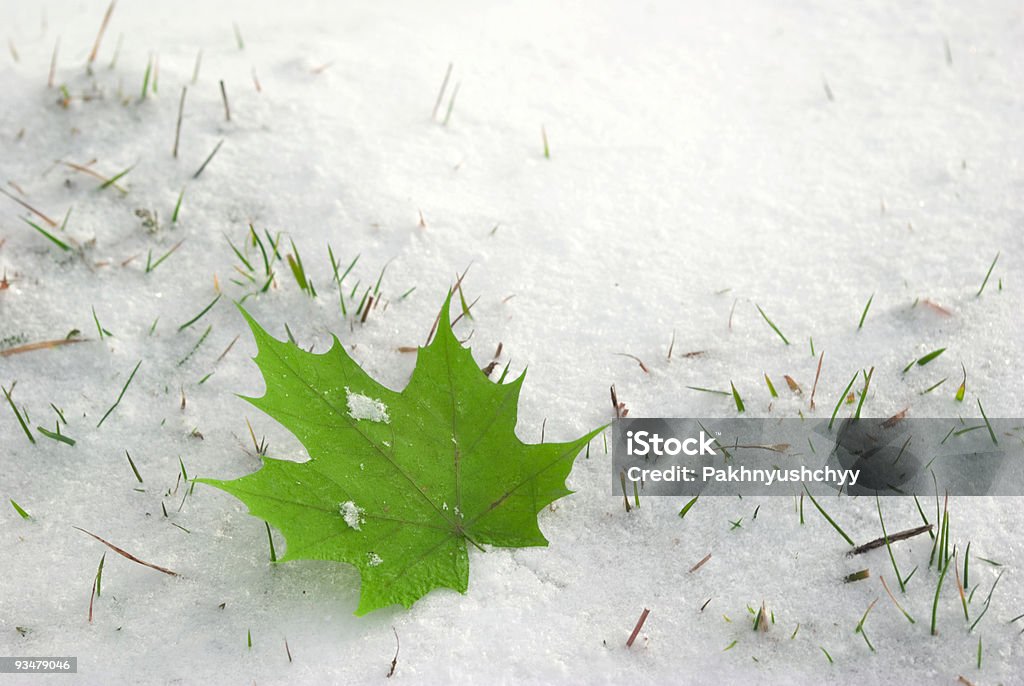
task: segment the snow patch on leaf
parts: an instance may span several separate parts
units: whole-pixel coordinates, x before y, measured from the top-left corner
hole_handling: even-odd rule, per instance
[[[361,524],[365,522],[365,510],[354,503],[354,501],[347,501],[339,505],[339,510],[346,524],[351,528],[358,531],[361,530]]]
[[[376,422],[390,423],[390,418],[387,405],[378,399],[371,398],[367,396],[352,392],[346,385],[345,389],[346,393],[349,416],[356,420],[364,419]]]

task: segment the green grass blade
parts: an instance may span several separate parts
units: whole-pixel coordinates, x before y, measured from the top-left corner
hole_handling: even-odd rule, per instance
[[[816,508],[826,520],[843,538],[843,539],[853,547],[856,547],[854,542],[832,518],[827,513],[810,493],[805,486],[804,489],[806,494]]]
[[[778,396],[773,384],[766,372],[764,378],[772,398],[777,398]]]
[[[833,425],[837,414],[857,377],[858,373],[855,373],[845,389],[840,395],[835,407],[828,425],[828,429],[831,431]]]
[[[38,232],[56,245],[64,251],[70,251],[73,249],[68,244],[62,241],[52,234],[37,224],[26,218],[22,217],[23,221],[24,221]]]
[[[194,317],[182,325],[177,328],[179,332],[191,326],[200,319],[215,306],[222,296],[221,294],[218,294],[213,301],[204,308]]]
[[[15,510],[23,519],[27,520],[31,518],[31,515],[26,511],[15,501],[12,499],[8,499]]]
[[[755,306],[758,310],[761,315],[768,324],[770,326],[786,345],[790,345],[789,341],[776,325],[767,315],[760,306],[755,303]]]
[[[984,290],[990,277],[993,270],[999,258],[1000,254],[998,251],[990,266],[982,283],[975,297],[980,297]]]
[[[683,519],[693,506],[695,505],[699,498],[699,494],[687,502],[679,512],[679,518]]]
[[[732,391],[732,395],[736,405],[737,411],[741,413],[745,412],[745,407],[741,397],[734,385],[730,380],[730,384]]]
[[[863,311],[857,327],[858,330],[862,329],[867,315],[873,300],[874,292],[869,298]]]

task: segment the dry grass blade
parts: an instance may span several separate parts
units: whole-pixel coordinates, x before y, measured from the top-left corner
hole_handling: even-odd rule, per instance
[[[27,344],[4,350],[0,350],[0,357],[5,357],[21,353],[29,352],[44,349],[48,349],[76,343],[86,342],[89,339],[59,339],[55,340],[45,341]]]
[[[163,567],[146,562],[92,533],[79,527],[75,526],[74,528],[88,535],[102,543],[115,552],[124,557],[139,564],[171,576],[179,576],[178,573]]]
[[[649,614],[649,609],[645,608],[644,609],[633,630],[626,643],[627,648],[631,647],[645,622]]]
[[[6,196],[14,201],[40,218],[52,228],[56,228],[58,223],[43,213],[4,189],[0,187],[0,193]]]
[[[90,65],[95,61],[105,32],[116,4],[116,0],[112,0],[104,16],[97,35],[95,42],[88,59],[88,64]]]
[[[690,567],[689,573],[693,573],[699,569],[711,559],[712,555],[713,554],[709,553],[691,568]]]

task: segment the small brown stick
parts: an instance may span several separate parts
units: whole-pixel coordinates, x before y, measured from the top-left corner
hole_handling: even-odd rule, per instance
[[[667,355],[667,360],[671,361],[676,338],[676,333],[674,329],[672,335],[670,344]]]
[[[712,555],[713,554],[709,553],[701,560],[691,568],[690,567],[689,573],[692,573],[696,571],[700,568],[707,562],[711,559]]]
[[[388,678],[392,677],[395,672],[397,666],[397,662],[399,655],[400,647],[400,643],[397,631],[394,627],[392,627],[396,640],[396,652],[392,661],[390,667],[389,671],[386,676]]]
[[[172,156],[177,159],[178,153],[181,127],[187,91],[187,86],[183,86],[179,104],[178,115],[177,119],[175,136]]]
[[[253,82],[257,93],[261,93],[262,91],[261,85],[256,72],[255,67],[252,67],[252,70],[251,70]]]
[[[650,610],[645,607],[633,630],[626,643],[626,647],[630,648],[633,644],[637,636],[645,622],[649,614]]]
[[[293,661],[289,645],[287,639],[285,637],[284,642],[289,663]]]
[[[811,394],[809,408],[813,411],[815,406],[814,402],[814,398],[817,384],[819,379],[824,355],[824,351],[822,351],[818,362],[817,369],[814,382],[812,388],[812,392]]]
[[[230,110],[224,81],[220,79],[220,89],[224,106],[225,112],[226,121],[231,122],[231,117]]]
[[[91,65],[95,60],[103,37],[116,4],[116,0],[112,0],[105,14],[100,27],[93,47],[88,59],[88,65]]]
[[[934,525],[928,524],[899,532],[888,536],[888,542],[891,543],[911,538],[927,532],[931,531]],[[862,545],[856,547],[847,554],[847,556],[857,555],[886,545],[886,537],[880,537]]]
[[[142,565],[171,576],[179,576],[178,573],[163,567],[146,562],[140,559],[94,534],[79,527],[75,526],[74,528],[88,535],[102,543],[115,552],[128,559]]]
[[[0,188],[0,193],[8,197],[16,202],[26,209],[39,217],[49,225],[54,228],[58,227],[58,223],[38,210],[33,207],[2,188]]]
[[[54,340],[31,343],[4,350],[0,350],[0,356],[5,357],[21,353],[44,349],[48,349],[87,341],[89,339],[58,339]]]
[[[56,40],[51,60],[48,78],[48,88],[53,88],[54,85],[55,73],[58,55],[60,43],[60,37],[58,36]]]

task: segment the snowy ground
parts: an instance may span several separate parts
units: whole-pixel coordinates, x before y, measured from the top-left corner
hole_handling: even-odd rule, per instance
[[[472,265],[464,283],[476,319],[458,324],[484,365],[500,341],[514,372],[529,366],[518,426],[523,440],[565,440],[609,420],[611,383],[634,416],[725,416],[736,412],[732,399],[686,388],[737,386],[751,415],[827,415],[855,370],[876,368],[865,409],[872,416],[976,416],[980,398],[990,416],[1020,417],[1024,179],[1024,16],[1019,3],[581,3],[283,3],[121,2],[113,13],[90,77],[85,67],[106,2],[3,3],[0,24],[12,47],[0,67],[0,182],[9,194],[67,226],[53,235],[82,249],[63,252],[19,218],[42,219],[0,196],[1,347],[63,338],[75,328],[90,342],[0,357],[0,381],[36,425],[52,428],[61,407],[74,448],[41,436],[31,445],[4,400],[0,408],[0,498],[19,502],[31,519],[0,503],[0,655],[78,655],[78,683],[359,683],[384,681],[400,636],[395,682],[422,683],[951,683],[1024,684],[1024,625],[1008,621],[1024,611],[1019,499],[951,499],[951,540],[971,548],[972,623],[1000,571],[990,610],[971,634],[950,579],[939,596],[937,637],[928,632],[936,582],[925,537],[897,545],[900,568],[920,567],[900,601],[918,622],[907,623],[877,581],[892,572],[884,550],[848,560],[844,541],[812,510],[801,527],[791,499],[704,499],[681,521],[675,499],[648,498],[629,515],[607,489],[609,461],[598,442],[569,478],[576,493],[540,515],[548,549],[472,551],[469,594],[435,591],[413,606],[355,618],[358,575],[345,566],[307,561],[270,566],[263,524],[232,497],[204,486],[182,503],[179,456],[190,475],[230,477],[257,469],[245,418],[276,456],[302,458],[295,439],[233,394],[260,394],[252,339],[230,302],[256,289],[231,283],[249,224],[292,238],[321,297],[308,298],[279,262],[274,285],[246,305],[274,333],[323,350],[334,331],[370,373],[396,389],[405,384],[415,357],[396,349],[422,343],[454,276]],[[326,253],[328,241],[343,265],[362,255],[345,286],[374,284],[387,263],[381,290],[390,305],[361,324],[342,319]],[[182,573],[176,580],[108,553],[93,622],[87,619],[91,586],[104,547],[73,528],[89,529],[144,559]],[[881,535],[873,502],[833,498],[829,511],[858,542]],[[913,501],[886,500],[887,525],[896,530],[920,523]],[[753,633],[748,609],[763,602],[777,619],[766,634]],[[171,156],[181,86],[189,85],[177,160]],[[824,356],[814,413],[806,400],[817,366],[808,338]],[[108,178],[132,166],[115,188],[55,160],[84,165]],[[95,429],[140,359],[142,365],[115,413]],[[449,61],[453,76],[435,121],[429,116]],[[905,363],[942,346],[943,356],[903,376]],[[197,325],[177,331],[220,292],[226,295]],[[631,650],[624,643],[644,607],[652,611]],[[793,343],[786,347],[757,313],[757,302]],[[853,629],[876,597],[866,628],[875,653]],[[144,102],[140,97],[148,57],[159,58]],[[21,676],[4,683],[64,683],[67,677]],[[144,265],[181,241],[181,248],[149,274]],[[197,180],[192,174],[222,138],[224,145]],[[872,578],[844,585],[843,576],[866,566]],[[954,401],[963,363],[968,378],[965,402]],[[801,398],[784,389],[786,373],[805,387]],[[767,372],[781,393],[773,405],[762,378]],[[219,80],[228,92],[232,121],[225,122]],[[975,296],[996,253],[999,257],[982,297]],[[461,84],[447,125],[442,125],[454,84]],[[127,449],[146,482],[138,484],[126,461]],[[54,88],[46,76],[59,37]],[[92,309],[110,336],[99,339]],[[178,222],[169,219],[184,186]],[[862,331],[856,322],[875,294]]]

